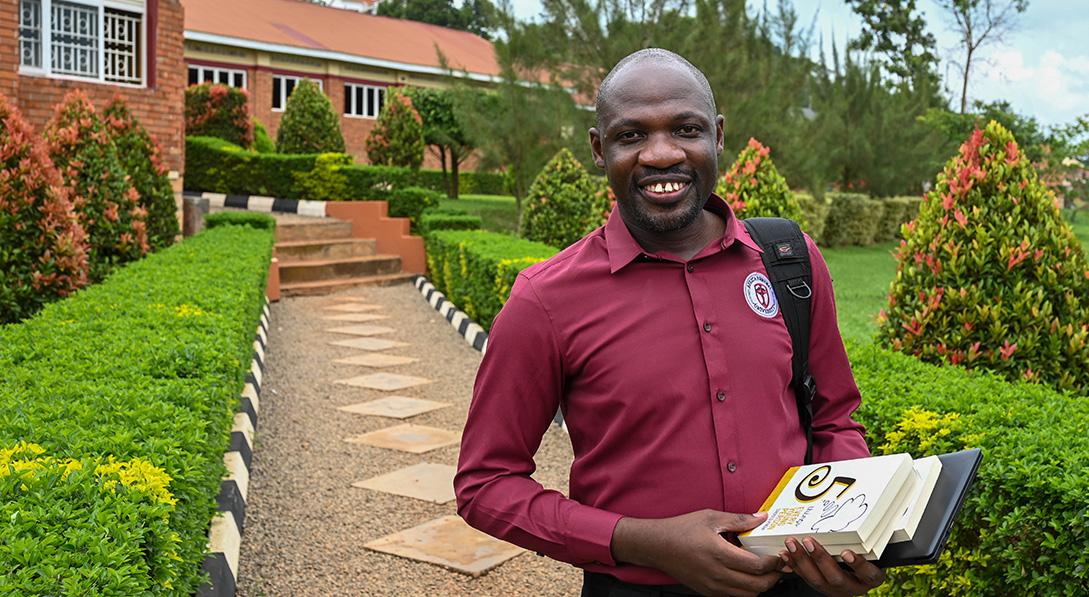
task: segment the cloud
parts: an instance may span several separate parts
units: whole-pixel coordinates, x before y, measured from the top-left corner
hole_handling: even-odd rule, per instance
[[[1056,125],[1070,122],[1089,110],[1089,55],[1067,56],[1055,50],[1044,51],[1034,63],[1026,60],[1019,50],[996,51],[986,63],[981,64],[978,77],[974,77],[970,93],[972,98],[988,101],[1003,99],[1010,101],[1015,110],[1037,118],[1043,125]]]

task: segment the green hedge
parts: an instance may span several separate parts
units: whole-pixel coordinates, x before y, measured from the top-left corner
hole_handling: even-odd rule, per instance
[[[517,275],[528,266],[551,257],[558,252],[555,248],[507,235],[482,231],[437,230],[424,237],[428,266],[432,283],[471,318],[488,331],[495,316],[505,303]]]
[[[804,193],[795,193],[795,196],[802,210],[805,223],[804,231],[819,245],[824,246],[823,236],[830,207],[828,202],[824,200],[818,200],[811,195]]]
[[[204,224],[205,228],[214,228],[224,226],[249,226],[253,228],[267,230],[274,232],[276,227],[276,219],[272,216],[261,212],[239,211],[223,211],[206,215],[204,219]]]
[[[864,398],[856,417],[867,427],[867,436],[874,453],[908,452],[917,457],[976,447],[982,448],[985,456],[976,481],[939,564],[893,571],[887,584],[876,594],[912,596],[923,595],[1040,596],[1083,595],[1089,583],[1089,414],[1084,397],[1061,394],[1040,385],[1011,384],[989,374],[927,364],[911,357],[867,345],[848,346],[855,377]]]
[[[22,324],[0,327],[0,547],[0,595],[193,595],[200,581],[209,523],[214,513],[234,413],[253,354],[254,335],[262,310],[273,241],[271,230],[220,225],[119,270],[104,282],[52,305]]]
[[[459,195],[466,194],[477,194],[500,195],[511,194],[507,182],[507,177],[504,173],[468,171],[459,171],[458,177],[459,187]],[[416,173],[415,185],[445,194],[443,182],[443,174],[441,170],[422,169]],[[451,175],[448,170],[447,176]]]
[[[421,235],[425,237],[432,232],[440,230],[478,230],[482,228],[482,218],[459,209],[436,207],[432,207],[427,209],[422,213],[418,223],[418,228]]]
[[[899,238],[901,224],[914,220],[918,213],[923,197],[897,197],[886,199],[872,199],[863,194],[843,193],[828,193],[822,201],[806,193],[797,193],[796,197],[802,209],[806,223],[805,231],[821,246],[836,247],[851,245],[866,246]]]

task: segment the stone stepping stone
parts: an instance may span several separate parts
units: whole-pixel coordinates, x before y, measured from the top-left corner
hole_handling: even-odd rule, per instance
[[[441,464],[421,463],[410,467],[362,481],[353,482],[351,485],[358,488],[369,489],[441,504],[449,502],[455,499],[452,483],[457,467]]]
[[[399,396],[389,396],[381,399],[337,408],[342,411],[357,414],[403,419],[450,406],[450,404],[423,399]]]
[[[338,311],[348,313],[357,313],[369,311],[382,308],[382,305],[373,305],[354,303],[346,303],[342,304],[337,304],[324,307],[327,310]]]
[[[373,541],[363,546],[369,549],[410,559],[430,563],[474,577],[478,577],[521,553],[525,550],[491,537],[470,527],[458,516],[450,515],[429,522]]]
[[[372,351],[383,350],[396,347],[407,346],[407,343],[396,341],[377,338],[364,337],[354,339],[330,342],[331,345],[348,347]]]
[[[369,353],[340,359],[336,359],[332,362],[353,365],[362,365],[377,368],[407,364],[418,361],[418,359],[410,357],[380,353]]]
[[[349,322],[361,323],[364,322],[380,320],[389,318],[388,316],[369,313],[343,313],[345,314],[323,317],[321,318],[325,320]]]
[[[420,377],[387,373],[375,373],[368,375],[361,376],[340,380],[336,380],[334,383],[358,387],[363,387],[378,390],[383,390],[390,391],[403,389],[432,382],[433,380]]]
[[[460,441],[460,434],[428,426],[408,424],[396,426],[345,439],[346,442],[373,446],[420,454],[439,448],[455,444]]]
[[[361,336],[369,336],[388,333],[396,330],[392,328],[373,325],[356,325],[326,329],[324,331],[329,332]]]

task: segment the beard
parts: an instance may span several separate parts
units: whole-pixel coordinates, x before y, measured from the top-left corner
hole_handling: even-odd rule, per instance
[[[667,211],[651,210],[645,202],[632,200],[630,214],[634,224],[646,231],[656,233],[667,233],[682,229],[692,224],[700,217],[710,193],[702,193],[699,189],[699,177],[688,169],[683,172],[688,176],[690,188],[688,194],[677,204]],[[629,197],[641,197],[642,191],[637,183],[633,181],[629,191]],[[671,168],[665,172],[674,172],[680,170]]]

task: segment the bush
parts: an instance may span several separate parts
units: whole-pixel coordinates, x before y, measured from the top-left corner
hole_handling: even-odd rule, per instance
[[[436,230],[425,237],[426,256],[432,283],[471,318],[487,330],[507,299],[517,274],[532,264],[545,260],[558,252],[556,248],[502,234],[479,231]]]
[[[118,158],[139,196],[139,205],[147,211],[147,239],[150,250],[157,250],[171,245],[180,232],[177,216],[177,208],[173,188],[163,162],[161,148],[145,129],[132,115],[121,96],[117,95],[103,112],[103,117],[117,147]]]
[[[795,197],[802,212],[804,221],[803,230],[819,245],[824,246],[824,231],[826,226],[827,218],[831,208],[828,198],[818,199],[806,193],[798,193]]]
[[[139,259],[149,250],[147,235],[147,210],[139,204],[139,194],[132,185],[118,157],[117,149],[107,129],[84,92],[76,91],[68,93],[63,102],[57,105],[53,117],[47,125],[44,134],[51,158],[61,174],[65,185],[69,190],[75,210],[87,234],[89,248],[88,259],[89,268],[88,277],[92,283],[101,281],[117,266]]]
[[[1084,432],[1089,425],[1083,398],[1036,385],[1008,383],[991,374],[937,366],[871,345],[848,345],[854,375],[864,399],[855,417],[865,425],[873,454],[907,452],[918,457],[977,447],[984,453],[980,471],[938,564],[891,570],[889,580],[873,594],[888,596],[955,596],[980,595],[1003,597],[1077,595],[1089,584],[1089,518],[1089,436]]]
[[[430,207],[438,206],[445,194],[417,187],[410,186],[394,189],[389,198],[389,215],[393,217],[401,217],[408,218],[413,226],[417,226],[420,215],[424,210]]]
[[[276,152],[287,154],[342,153],[346,150],[338,116],[329,99],[315,83],[309,79],[303,79],[294,89],[288,100],[277,131]]]
[[[248,226],[255,229],[275,231],[277,222],[275,217],[261,212],[243,211],[222,211],[210,214],[204,217],[204,228],[209,229],[224,226]]]
[[[185,101],[186,136],[206,136],[219,138],[244,148],[252,148],[254,143],[254,125],[249,115],[248,98],[248,91],[222,84],[208,82],[191,86],[186,90]]]
[[[851,243],[852,238],[858,238],[860,235],[857,229],[853,230],[856,221],[865,217],[867,201],[872,201],[865,194],[845,193],[827,193],[826,198],[829,209],[822,236],[823,246],[834,247],[846,246]],[[874,229],[877,223],[873,223]]]
[[[49,157],[44,143],[16,108],[0,94],[0,236],[0,324],[18,321],[34,314],[45,305],[87,285],[88,260],[85,234],[69,198],[69,192]]]
[[[874,244],[879,232],[879,227],[885,212],[885,201],[871,199],[867,197],[861,202],[859,211],[853,213],[847,224],[847,243],[856,246],[868,246]]]
[[[751,217],[780,217],[796,220],[804,229],[805,225],[803,213],[787,184],[785,178],[779,174],[770,157],[770,149],[764,146],[754,138],[750,138],[747,147],[743,149],[729,171],[718,182],[716,193],[728,202],[738,218],[743,219]]]
[[[917,219],[904,227],[904,238],[898,251],[898,270],[890,292],[888,306],[879,317],[881,343],[927,361],[994,370],[1008,379],[1030,379],[1086,394],[1089,386],[1089,264],[1081,246],[1058,211],[1052,193],[1047,190],[1009,132],[994,121],[983,130],[976,130],[939,176],[935,190],[928,194]]]
[[[440,230],[480,230],[483,224],[482,219],[479,215],[472,215],[460,209],[433,207],[425,210],[421,215],[418,222],[418,229],[420,234],[425,237],[432,232]]]
[[[121,269],[104,282],[51,305],[23,323],[0,328],[0,450],[12,450],[26,441],[45,450],[29,460],[79,461],[84,469],[62,480],[58,466],[46,466],[25,489],[9,478],[0,480],[0,594],[193,596],[200,581],[209,525],[225,468],[222,457],[228,446],[234,410],[252,361],[254,334],[262,312],[273,240],[271,231],[233,226],[210,229]],[[166,490],[177,503],[166,509],[161,491]],[[88,578],[102,581],[92,589],[83,589]],[[27,460],[24,444],[12,460]],[[23,593],[14,582],[31,587]],[[135,482],[141,478],[163,484]]]
[[[272,139],[266,127],[254,118],[251,117],[254,127],[254,143],[253,150],[262,154],[276,153],[275,143]]]
[[[528,191],[523,209],[521,236],[526,239],[561,249],[569,246],[605,223],[611,210],[612,195],[592,178],[567,149],[561,149],[542,169]]]
[[[352,156],[341,153],[326,153],[318,156],[313,169],[309,172],[293,173],[300,197],[307,200],[332,201],[347,201],[353,198],[352,188],[350,190],[348,177],[342,171],[353,164]]]
[[[410,99],[402,93],[394,91],[386,95],[386,101],[372,130],[365,140],[365,145],[369,161],[373,164],[379,165],[403,167],[418,171],[423,160],[425,145],[421,117],[414,108]]]
[[[460,170],[459,175],[459,195],[472,194],[504,195],[511,193],[507,187],[506,178],[503,173],[492,172],[470,171]],[[443,180],[441,170],[422,169],[415,173],[415,185],[444,193]]]

